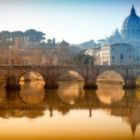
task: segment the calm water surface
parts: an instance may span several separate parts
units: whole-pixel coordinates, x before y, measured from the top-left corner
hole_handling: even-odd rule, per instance
[[[83,90],[82,83],[70,82],[61,82],[58,90],[43,90],[43,83],[39,81],[35,81],[37,82],[25,83],[21,82],[21,90],[16,92],[6,92],[2,84],[0,87],[0,140],[25,140],[23,139],[32,140],[97,140],[132,140],[139,140],[140,138],[140,90],[132,90],[124,91],[120,85],[99,84],[99,88],[95,91],[89,90]]]

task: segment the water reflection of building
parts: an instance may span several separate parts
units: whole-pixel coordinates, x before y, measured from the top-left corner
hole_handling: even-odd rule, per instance
[[[80,83],[82,84],[77,84],[74,82],[70,84],[69,82],[62,82],[59,84],[58,95],[61,100],[62,101],[67,104],[72,105],[74,105],[78,99],[83,97],[84,96],[84,92],[82,86],[84,84]]]
[[[122,100],[124,96],[124,94],[125,94],[123,89],[121,87],[120,89],[120,84],[109,84],[101,83],[97,85],[99,86],[99,87],[96,92],[97,96],[102,103],[109,104],[116,103]]]
[[[138,125],[140,124],[140,109],[139,107],[140,103],[137,97],[134,93],[131,93],[135,91],[128,91],[124,92],[122,89],[118,90],[115,89],[120,87],[116,86],[115,88],[114,86],[110,87],[109,91],[104,92],[105,88],[97,90],[98,91],[87,90],[83,93],[82,89],[75,85],[73,89],[69,84],[68,88],[64,87],[64,91],[60,90],[51,90],[43,91],[41,94],[37,93],[34,94],[35,90],[31,92],[24,90],[23,89],[21,93],[17,92],[12,92],[14,93],[9,92],[1,94],[0,109],[0,117],[4,118],[17,117],[22,117],[35,118],[40,117],[44,115],[45,111],[49,111],[49,113],[50,117],[54,117],[56,116],[52,113],[55,111],[61,112],[62,115],[65,115],[72,110],[77,110],[82,109],[86,110],[89,115],[89,117],[94,117],[94,113],[92,114],[93,111],[98,109],[109,112],[106,114],[117,117],[121,117],[124,122],[129,124],[132,130],[133,135],[134,134]],[[138,89],[136,95],[140,93],[139,92]],[[31,99],[35,100],[35,102],[31,100]],[[72,105],[71,103],[71,99],[73,103]],[[72,92],[77,91],[74,93]],[[74,89],[77,88],[77,90]]]
[[[136,131],[138,125],[140,125],[140,117],[139,119],[140,112],[139,103],[135,95],[135,93],[132,93],[136,91],[126,91],[125,94],[124,98],[119,102],[115,105],[112,105],[109,110],[111,116],[114,116],[121,117],[123,121],[124,122],[128,123],[130,125],[133,136],[134,135]],[[116,107],[117,105],[117,109]]]
[[[45,107],[43,106],[38,105],[34,104],[36,105],[31,105],[24,102],[21,98],[18,92],[9,92],[11,91],[7,92],[3,100],[0,105],[0,117],[7,119],[11,118],[12,117],[20,118],[23,117],[31,118],[31,119],[42,116],[44,113]]]
[[[38,80],[34,81],[25,83],[27,82],[21,82],[21,88],[19,92],[20,96],[25,103],[30,104],[38,104],[43,100],[45,92],[44,89],[44,83],[45,82]]]

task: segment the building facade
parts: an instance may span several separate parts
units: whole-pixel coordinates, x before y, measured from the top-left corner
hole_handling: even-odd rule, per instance
[[[105,40],[100,50],[100,59],[101,65],[117,65],[136,64],[140,64],[140,18],[136,13],[134,6],[132,6],[131,11],[129,16],[125,18],[124,23],[123,21],[121,32],[117,29],[110,37]]]

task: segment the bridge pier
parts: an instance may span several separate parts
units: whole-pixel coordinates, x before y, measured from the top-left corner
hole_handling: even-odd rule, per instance
[[[53,81],[45,81],[45,83],[44,88],[47,89],[58,89],[58,85],[59,86],[57,82]]]
[[[55,84],[45,84],[44,88],[47,89],[58,89],[58,83],[57,85]]]
[[[97,89],[97,85],[93,83],[91,84],[86,84],[84,85],[84,89]]]
[[[10,76],[6,78],[6,84],[5,88],[8,90],[19,90],[20,88],[19,82],[18,84],[15,77],[16,76]]]
[[[137,88],[135,78],[127,78],[124,80],[124,84],[123,88],[126,89],[136,89]]]
[[[89,81],[85,81],[85,84],[83,88],[86,89],[97,89],[96,81],[92,81],[88,80]]]

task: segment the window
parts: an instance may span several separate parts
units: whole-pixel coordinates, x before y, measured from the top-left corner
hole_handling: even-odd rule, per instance
[[[114,61],[115,57],[113,55],[112,57],[112,64],[114,64]]]
[[[120,58],[122,61],[124,57],[123,58],[123,54],[122,55],[121,53]]]

